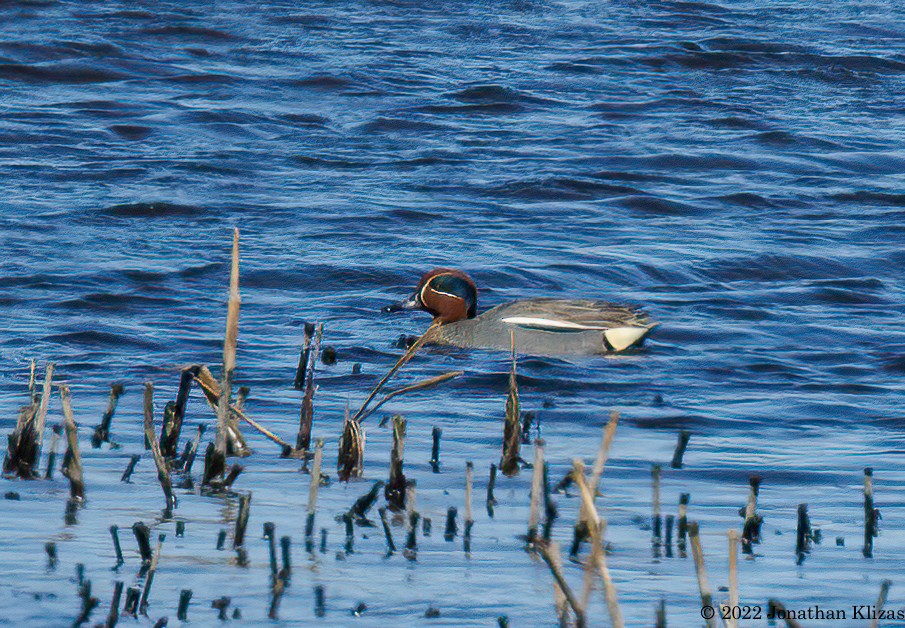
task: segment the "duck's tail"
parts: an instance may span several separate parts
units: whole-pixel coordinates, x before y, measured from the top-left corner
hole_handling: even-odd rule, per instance
[[[650,332],[657,324],[644,327],[622,327],[612,328],[604,331],[604,342],[611,351],[622,351],[631,347],[640,345]]]

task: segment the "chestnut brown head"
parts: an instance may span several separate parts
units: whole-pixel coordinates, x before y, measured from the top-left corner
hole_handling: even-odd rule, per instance
[[[444,268],[438,268],[425,273],[422,277],[412,297],[408,300],[385,308],[389,312],[407,309],[422,309],[432,314],[435,321],[444,324],[475,317],[477,306],[477,288],[472,279],[462,271]]]

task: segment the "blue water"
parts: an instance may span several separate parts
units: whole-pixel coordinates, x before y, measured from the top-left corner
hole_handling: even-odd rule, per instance
[[[64,626],[78,614],[73,564],[84,562],[105,616],[114,579],[130,581],[139,566],[127,526],[159,518],[162,501],[150,459],[141,460],[132,485],[118,483],[130,453],[142,453],[141,384],[156,382],[158,412],[175,391],[181,364],[220,362],[231,229],[241,228],[242,303],[237,382],[251,386],[248,412],[288,440],[294,434],[300,396],[291,386],[305,319],[322,321],[339,363],[319,368],[315,435],[327,439],[326,466],[332,471],[344,405],[355,406],[400,353],[396,340],[427,328],[427,315],[381,315],[380,307],[409,293],[423,270],[442,265],[465,269],[479,284],[482,308],[523,296],[592,297],[642,304],[661,326],[643,350],[621,359],[521,359],[522,407],[540,415],[553,478],[561,478],[575,455],[590,460],[610,408],[624,413],[604,483],[613,575],[629,625],[651,623],[656,601],[665,597],[671,626],[700,623],[691,559],[654,559],[638,520],[650,517],[649,466],[669,463],[678,429],[693,431],[685,469],[664,471],[664,512],[674,512],[678,493],[690,491],[715,589],[726,584],[724,530],[738,525],[749,473],[762,474],[765,538],[757,560],[741,562],[742,600],[754,605],[779,596],[788,606],[873,604],[882,578],[902,576],[903,452],[905,141],[905,11],[888,3],[519,2],[160,3],[150,4],[0,1],[0,428],[7,433],[25,396],[28,360],[57,362],[60,380],[71,383],[83,443],[88,500],[76,525],[64,526],[65,482],[1,482],[23,499],[0,503],[0,621]],[[433,350],[416,358],[404,374],[406,383],[457,368],[466,372],[456,383],[392,403],[410,421],[406,468],[419,484],[418,509],[434,521],[434,535],[421,541],[418,562],[385,558],[378,530],[340,562],[343,526],[333,521],[370,483],[324,489],[317,523],[331,534],[328,554],[306,557],[300,544],[308,479],[256,434],[236,490],[253,491],[249,568],[213,548],[217,532],[234,517],[235,499],[183,495],[176,516],[187,521],[186,538],[174,539],[172,521],[157,524],[167,534],[149,616],[174,618],[180,588],[194,588],[192,623],[217,622],[209,601],[230,594],[249,625],[267,617],[267,546],[256,536],[265,520],[293,538],[296,571],[279,613],[284,624],[314,620],[313,585],[327,587],[327,624],[344,625],[359,601],[369,606],[357,623],[492,625],[501,614],[518,626],[554,623],[551,580],[544,566],[520,550],[531,473],[499,483],[497,516],[490,521],[482,507],[488,465],[498,460],[508,358],[496,353]],[[465,459],[476,462],[476,519],[471,556],[441,538],[446,507],[462,507]],[[881,533],[873,560],[861,557],[861,476],[865,466],[875,467]],[[114,380],[127,385],[112,431],[121,449],[90,450],[88,440]],[[795,507],[805,501],[825,540],[799,568],[794,565]],[[384,479],[391,435],[369,424],[365,480]],[[128,565],[115,574],[107,525],[123,527]],[[443,427],[443,473],[434,476],[427,465],[432,425]],[[562,517],[553,532],[567,546],[577,500],[557,496]],[[47,572],[41,547],[56,539],[62,562]],[[188,424],[214,420],[196,394]],[[566,564],[566,577],[580,589],[580,565]],[[905,605],[902,588],[892,587],[889,606]],[[592,625],[607,617],[595,593]],[[419,619],[431,603],[442,611],[436,620]],[[56,398],[49,421],[61,418]]]

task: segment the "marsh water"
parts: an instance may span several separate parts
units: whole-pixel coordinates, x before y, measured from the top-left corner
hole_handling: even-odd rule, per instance
[[[905,11],[883,2],[359,2],[86,3],[24,0],[0,4],[0,428],[6,435],[27,395],[28,361],[56,362],[59,381],[70,383],[81,438],[87,498],[74,523],[65,523],[66,481],[0,481],[18,500],[0,500],[0,621],[7,625],[68,626],[79,613],[75,568],[81,562],[100,602],[91,622],[103,621],[116,579],[133,586],[141,563],[129,527],[139,520],[166,534],[144,624],[167,615],[174,626],[180,589],[192,589],[191,624],[217,624],[211,600],[228,595],[245,624],[494,626],[502,615],[514,626],[555,625],[552,579],[544,563],[523,549],[531,471],[497,481],[494,518],[483,507],[489,465],[499,461],[508,366],[505,353],[433,349],[419,354],[399,376],[400,385],[456,369],[465,373],[452,383],[396,399],[384,409],[407,418],[406,475],[417,482],[417,511],[433,521],[433,533],[419,538],[417,560],[386,556],[381,528],[357,528],[352,554],[345,551],[344,525],[334,519],[387,473],[392,430],[368,419],[364,479],[342,485],[334,480],[337,446],[345,404],[355,407],[400,354],[397,339],[426,329],[427,314],[382,315],[381,306],[408,295],[422,272],[437,265],[462,268],[477,280],[482,308],[523,297],[593,297],[643,305],[660,326],[644,348],[621,357],[566,359],[519,356],[521,408],[538,414],[553,483],[564,477],[574,456],[592,460],[611,408],[623,415],[602,485],[612,575],[628,625],[651,625],[661,597],[671,626],[702,624],[692,559],[653,555],[651,547],[651,466],[663,465],[663,513],[675,514],[679,493],[689,492],[716,600],[727,598],[726,529],[740,526],[749,475],[762,475],[763,541],[740,567],[741,602],[763,606],[774,596],[791,608],[849,609],[848,618],[831,625],[858,625],[850,606],[875,603],[883,578],[894,580],[887,607],[905,608],[903,375],[905,371],[905,151]],[[301,394],[292,388],[304,321],[321,321],[338,362],[318,367],[314,436],[325,439],[325,468],[334,481],[321,491],[316,526],[327,530],[326,552],[305,553],[302,541],[308,477],[265,438],[247,430],[253,451],[234,489],[253,493],[246,566],[214,546],[220,529],[232,530],[237,498],[181,492],[173,520],[161,519],[163,499],[141,432],[142,385],[154,381],[157,416],[175,394],[180,366],[201,361],[218,371],[225,320],[231,228],[240,228],[242,302],[236,383],[250,386],[247,413],[289,441],[295,438]],[[276,620],[269,620],[269,558],[260,530],[267,520],[293,539],[293,572]],[[465,461],[475,464],[475,512],[471,552],[441,534],[448,506],[464,511]],[[863,468],[872,467],[881,528],[871,560],[862,556]],[[111,431],[118,448],[89,446],[113,381],[126,385]],[[795,554],[796,507],[804,502],[823,539],[799,566]],[[552,535],[568,549],[578,499],[554,494],[560,515]],[[197,391],[188,406],[187,434],[215,417]],[[683,470],[668,469],[679,429],[692,432]],[[443,428],[440,474],[429,466],[432,426]],[[117,572],[108,526],[119,525],[127,561]],[[607,625],[603,596],[593,594],[590,624]],[[144,455],[128,485],[119,478],[134,453]],[[580,590],[582,566],[566,561],[565,577]],[[55,541],[60,561],[50,570],[42,548]],[[314,587],[325,587],[324,616],[316,617]],[[185,521],[185,537],[175,537],[175,520]],[[48,421],[62,419],[57,397]]]

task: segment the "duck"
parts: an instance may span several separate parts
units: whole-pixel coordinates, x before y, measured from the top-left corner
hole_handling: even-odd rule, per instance
[[[468,274],[460,270],[448,268],[435,268],[423,274],[411,298],[384,307],[385,312],[420,310],[430,313],[434,318],[425,340],[428,344],[470,348],[514,351],[518,353],[541,356],[578,355],[588,356],[622,352],[641,345],[657,324],[651,322],[643,311],[633,306],[616,304],[597,299],[575,299],[537,298],[523,299],[500,305],[478,314],[478,287]]]

